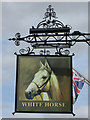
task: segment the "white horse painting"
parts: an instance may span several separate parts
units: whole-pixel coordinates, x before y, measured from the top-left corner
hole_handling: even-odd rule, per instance
[[[50,66],[47,61],[46,59],[45,62],[45,66],[40,60],[40,68],[38,72],[34,75],[34,78],[30,84],[25,91],[25,95],[27,99],[33,99],[35,96],[40,95],[42,99],[42,101],[51,101],[49,100],[59,101],[61,96],[61,93],[58,80],[56,76],[52,70]]]

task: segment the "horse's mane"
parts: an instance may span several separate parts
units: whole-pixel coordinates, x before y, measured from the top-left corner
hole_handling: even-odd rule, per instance
[[[51,99],[54,100],[58,101],[59,100],[61,99],[61,93],[59,85],[59,83],[55,74],[53,73],[55,72],[52,72],[50,82],[51,85],[50,86]]]

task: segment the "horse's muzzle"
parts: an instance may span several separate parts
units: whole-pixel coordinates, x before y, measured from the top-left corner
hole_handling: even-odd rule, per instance
[[[31,92],[26,92],[25,90],[25,95],[27,99],[33,99],[32,94],[31,96]]]

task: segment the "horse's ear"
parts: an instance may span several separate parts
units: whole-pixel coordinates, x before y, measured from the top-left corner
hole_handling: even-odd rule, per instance
[[[40,61],[40,68],[44,67],[43,63]]]
[[[45,58],[45,66],[51,73],[51,69],[49,65],[47,60]]]

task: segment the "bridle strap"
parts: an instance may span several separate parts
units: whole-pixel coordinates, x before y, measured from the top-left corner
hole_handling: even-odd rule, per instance
[[[49,76],[46,82],[42,84],[40,87],[34,81],[31,82],[34,83],[36,85],[39,91],[43,91],[41,90],[41,87],[42,89],[45,87],[49,80],[50,80],[50,77],[51,77],[51,73],[49,74]],[[43,88],[42,87],[43,87]]]

